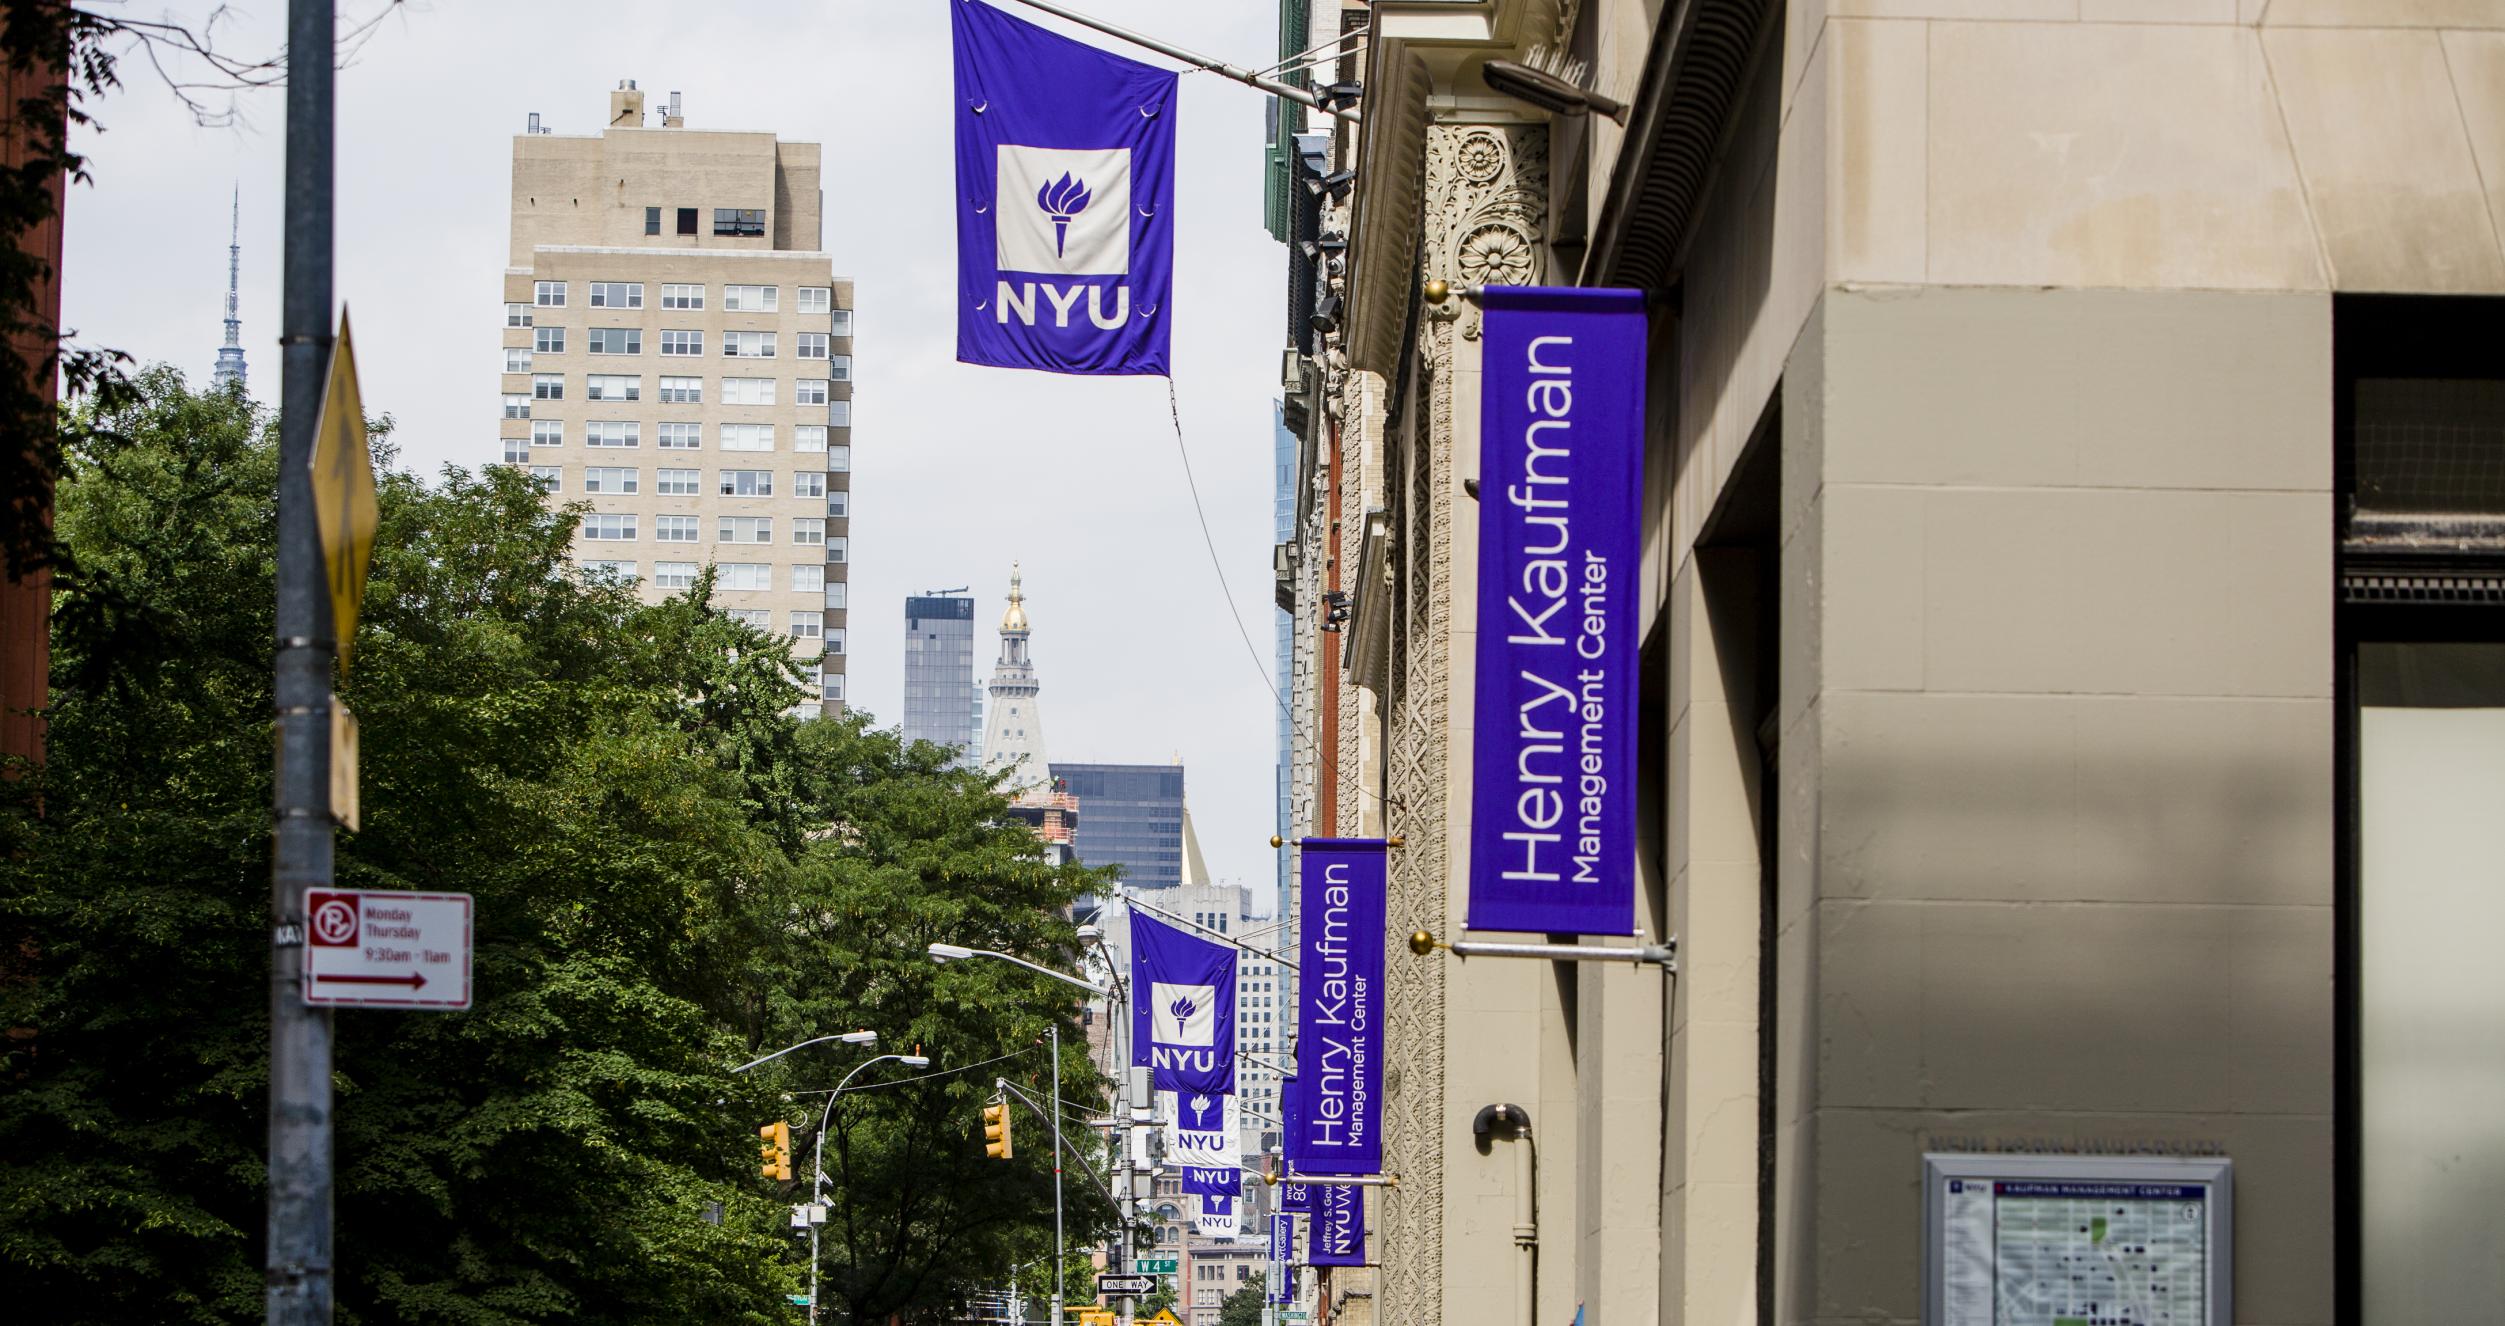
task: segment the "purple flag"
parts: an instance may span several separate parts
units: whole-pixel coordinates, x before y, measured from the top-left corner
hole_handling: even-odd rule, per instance
[[[1475,930],[1624,935],[1633,933],[1638,653],[1636,613],[1647,316],[1641,291],[1488,286],[1485,301],[1474,758],[1468,927]]]
[[[1278,1185],[1279,1209],[1283,1212],[1309,1215],[1312,1209],[1311,1199],[1312,1187],[1306,1184],[1283,1182]],[[1301,1119],[1297,1078],[1290,1077],[1283,1080],[1280,1098],[1283,1130],[1293,1131]]]
[[[1168,372],[1177,74],[1108,53],[968,0],[951,3],[955,51],[959,359],[968,363],[1076,374],[1157,375]]]
[[[1134,1063],[1150,1066],[1153,1089],[1181,1095],[1231,1096],[1235,1088],[1236,952],[1232,948],[1199,939],[1137,911],[1131,917],[1134,1018]]]
[[[1295,1106],[1285,1118],[1284,1153],[1290,1172],[1319,1175],[1371,1175],[1381,1169],[1383,986],[1386,864],[1384,840],[1303,839]]]
[[[1293,1298],[1293,1278],[1294,1222],[1292,1216],[1282,1213],[1274,1213],[1269,1220],[1268,1258],[1269,1262],[1265,1297],[1267,1302],[1275,1305],[1291,1302]]]
[[[1317,1266],[1362,1266],[1366,1262],[1363,1188],[1343,1185],[1317,1185],[1316,1213],[1310,1244],[1309,1264]]]

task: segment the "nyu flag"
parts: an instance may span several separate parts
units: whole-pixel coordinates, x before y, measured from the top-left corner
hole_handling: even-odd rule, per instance
[[[1308,1184],[1282,1182],[1277,1187],[1279,1209],[1283,1212],[1309,1215],[1312,1210],[1311,1198],[1312,1188]],[[1301,1118],[1297,1079],[1289,1076],[1281,1085],[1281,1116],[1283,1128],[1292,1130]]]
[[[1196,1227],[1200,1235],[1214,1237],[1234,1237],[1240,1230],[1235,1194],[1223,1196],[1204,1194],[1197,1198],[1199,1205]]]
[[[1488,286],[1483,344],[1474,766],[1467,926],[1473,930],[1625,935],[1633,933],[1638,653],[1636,610],[1647,318],[1640,291]]]
[[[1236,958],[1234,949],[1199,939],[1137,911],[1131,917],[1134,1064],[1150,1066],[1153,1090],[1224,1097],[1234,1093]]]
[[[1240,1114],[1235,1096],[1164,1093],[1162,1100],[1171,1122],[1168,1143],[1168,1159],[1180,1168],[1182,1192],[1192,1194],[1234,1194],[1240,1191]]]
[[[959,359],[967,363],[1078,374],[1164,374],[1168,370],[1177,74],[1116,56],[1016,19],[975,0],[952,2],[955,55]]]
[[[1380,1172],[1384,940],[1386,868],[1385,841],[1311,838],[1302,841],[1296,1102],[1285,1120],[1284,1155],[1291,1172],[1320,1175],[1368,1175]]]
[[[1309,1264],[1317,1266],[1361,1266],[1365,1264],[1364,1189],[1356,1186],[1317,1186],[1314,1226],[1309,1242]]]
[[[1269,1218],[1268,1255],[1265,1301],[1271,1304],[1285,1304],[1293,1301],[1294,1218],[1281,1212]]]

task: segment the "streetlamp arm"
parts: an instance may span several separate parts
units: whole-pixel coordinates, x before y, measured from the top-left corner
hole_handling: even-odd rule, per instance
[[[731,1070],[734,1074],[743,1072],[807,1047],[832,1041],[844,1040],[861,1033],[838,1033],[809,1039],[741,1065]]]
[[[968,954],[1000,959],[1034,972],[1077,987],[1099,996],[1110,996],[1113,992],[1108,988],[1010,954],[991,950],[969,949]]]

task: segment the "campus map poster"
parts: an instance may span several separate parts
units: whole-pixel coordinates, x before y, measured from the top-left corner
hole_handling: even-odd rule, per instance
[[[2216,1158],[1933,1155],[1925,1160],[1927,1320],[1942,1326],[2223,1326],[2232,1319],[2227,1307],[2231,1194],[2228,1161]]]

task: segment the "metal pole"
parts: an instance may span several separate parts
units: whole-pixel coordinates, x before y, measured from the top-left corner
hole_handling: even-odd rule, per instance
[[[1055,1240],[1054,1295],[1051,1326],[1064,1326],[1066,1254],[1063,1245],[1062,1153],[1060,1095],[1060,1062],[1058,1048],[1057,1013],[1054,1022],[1050,1025],[1053,1087],[1052,1108],[1049,1112],[1053,1127],[1053,1144],[1055,1211]]]
[[[1015,0],[1030,7],[1208,71],[1328,113],[1353,123],[1359,117],[1350,110],[1324,107],[1314,93],[1108,22],[1041,0]]]
[[[329,798],[329,731],[334,644],[312,492],[311,461],[333,339],[334,11],[332,0],[290,0],[286,124],[281,450],[278,487],[274,686],[277,734],[271,910],[269,1133],[264,1317],[269,1326],[329,1326],[334,1306],[332,1055],[332,1016],[303,1002],[304,890],[332,884],[334,847]]]
[[[826,1129],[825,1119],[831,1118],[831,1107],[838,1092],[830,1095],[828,1106],[815,1140],[812,1187],[809,1198],[811,1222],[811,1267],[808,1322],[814,1326],[818,1316],[820,1249],[819,1237],[823,1219],[816,1218],[815,1206],[823,1191],[825,1180],[823,1169],[823,1142]]]

